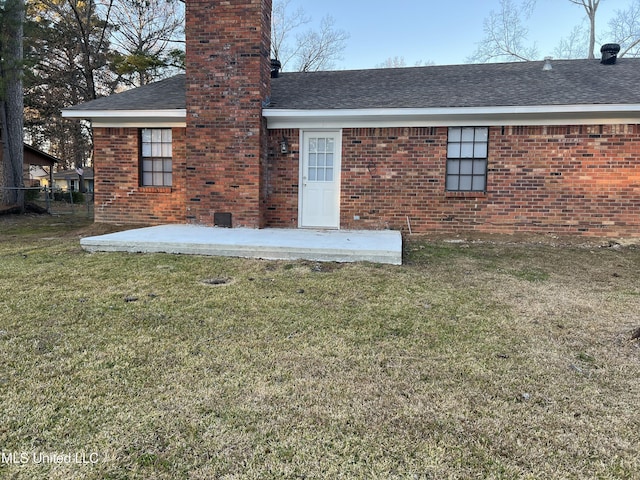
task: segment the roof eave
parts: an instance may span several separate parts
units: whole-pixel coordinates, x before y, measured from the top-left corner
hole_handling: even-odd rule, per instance
[[[101,110],[73,109],[71,108],[62,110],[62,117],[90,120],[95,127],[186,127],[186,109],[168,109],[146,110]]]
[[[640,104],[592,104],[590,105],[514,106],[480,107],[425,108],[323,109],[280,109],[272,108],[262,109],[269,129],[290,128],[425,127],[446,126],[539,125],[598,124],[640,123]],[[95,127],[186,127],[186,109],[146,110],[82,110],[66,109],[62,111],[63,118],[76,118],[90,120]]]
[[[284,128],[303,128],[414,127],[454,126],[531,125],[601,124],[640,123],[640,104],[592,105],[561,105],[474,107],[432,108],[385,108],[363,109],[323,109],[309,110],[268,108],[263,110],[269,129]]]

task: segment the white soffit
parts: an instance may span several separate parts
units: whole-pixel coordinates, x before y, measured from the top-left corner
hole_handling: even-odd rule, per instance
[[[286,128],[357,128],[462,126],[529,125],[609,124],[640,123],[640,104],[620,104],[618,105],[576,105],[509,107],[428,108],[424,109],[330,109],[322,110],[262,109],[269,129]],[[156,110],[72,110],[62,110],[63,118],[77,118],[91,120],[94,127],[186,127],[186,109]]]
[[[421,127],[454,126],[539,125],[600,124],[640,123],[640,105],[635,104],[631,105],[570,105],[548,106],[506,107],[431,108],[421,109],[337,109],[315,110],[271,109],[262,110],[269,129],[286,128],[306,128]]]
[[[62,111],[62,118],[74,118],[91,120],[93,127],[108,127],[112,128],[123,127],[186,127],[186,109],[152,110],[75,110],[70,109]]]

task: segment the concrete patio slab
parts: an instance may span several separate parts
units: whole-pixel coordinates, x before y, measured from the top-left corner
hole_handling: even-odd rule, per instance
[[[363,261],[400,265],[402,261],[402,238],[399,231],[310,230],[304,229],[266,229],[224,228],[189,225],[163,225],[125,231],[80,239],[81,246],[88,251],[115,251],[153,253],[167,253],[256,258],[276,260],[295,260],[300,259],[318,261],[352,262]]]

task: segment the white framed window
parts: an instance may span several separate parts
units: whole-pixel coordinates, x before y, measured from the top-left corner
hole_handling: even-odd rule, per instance
[[[446,191],[486,191],[488,155],[488,127],[449,127],[448,134],[446,178]]]
[[[140,186],[172,186],[172,132],[171,128],[155,129],[146,128],[141,130],[141,151]]]

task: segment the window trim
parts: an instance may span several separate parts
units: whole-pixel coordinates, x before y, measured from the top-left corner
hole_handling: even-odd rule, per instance
[[[156,191],[156,189],[161,189],[158,191],[164,191],[173,187],[173,171],[174,167],[173,156],[173,128],[139,128],[138,134],[139,140],[138,144],[139,148],[139,187],[147,191]],[[148,157],[143,155],[144,147],[144,132],[149,131],[153,132],[154,130],[167,131],[171,134],[171,156],[167,157],[159,156],[152,156]],[[162,165],[162,170],[149,172],[144,170],[144,166],[145,160],[161,161]],[[153,183],[153,173],[162,173],[162,183]],[[152,173],[152,179],[151,183],[144,183],[144,174],[146,173]],[[171,170],[164,170],[164,164],[168,159],[171,163]],[[171,174],[171,181],[169,184],[165,183],[166,174]],[[152,145],[157,142],[152,141],[148,143]],[[161,139],[160,143],[163,143]]]
[[[452,193],[462,193],[481,194],[486,193],[488,180],[488,169],[489,147],[490,127],[470,127],[472,126],[460,127],[448,127],[447,138],[447,150],[445,170],[445,192],[449,194]],[[471,161],[471,174],[460,174],[460,168],[463,161]],[[471,177],[471,184],[469,189],[460,189],[460,181],[462,177]],[[473,129],[473,139],[471,142],[463,141],[463,131],[469,129]],[[462,149],[462,145],[470,143],[473,151],[472,156],[463,156]],[[450,156],[450,146],[454,144],[460,144],[460,152],[459,156]],[[474,174],[475,165],[479,161],[484,162],[484,174]],[[485,145],[485,156],[475,156],[476,145]],[[458,173],[449,173],[451,161],[457,161],[459,165]],[[477,141],[477,135],[479,130],[486,130],[486,141]],[[481,189],[473,188],[474,179],[483,178],[483,186]],[[457,178],[457,189],[449,189],[449,179],[453,177]],[[460,141],[451,141],[452,133],[454,130],[459,131]]]

